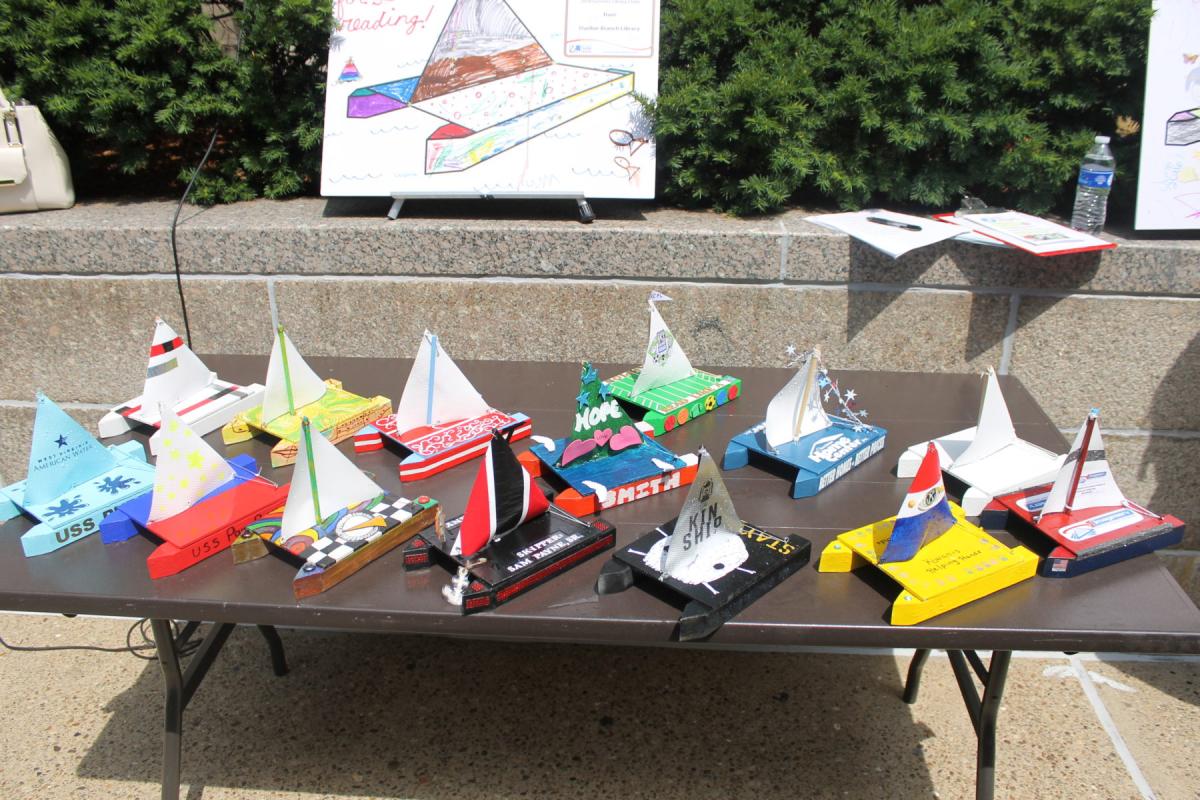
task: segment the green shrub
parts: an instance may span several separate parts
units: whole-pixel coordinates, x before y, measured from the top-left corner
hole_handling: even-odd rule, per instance
[[[950,207],[964,188],[999,204],[1035,212],[1068,210],[1077,166],[1093,135],[1112,132],[1116,116],[1140,117],[1150,2],[1131,0],[663,0],[660,96],[653,108],[660,159],[660,197],[671,203],[748,213],[773,211],[789,203]],[[221,138],[194,195],[201,202],[313,193],[319,176],[326,52],[332,21],[330,0],[244,0],[207,4],[232,18],[241,32],[240,59],[219,47],[199,0],[0,0],[0,82],[39,102],[70,153],[81,193],[160,193],[188,177],[215,126]],[[1119,170],[1109,217],[1128,212],[1136,177],[1137,137],[1113,143]]]
[[[661,193],[671,202],[722,208],[742,213],[771,211],[797,199],[857,207],[870,203],[949,207],[962,190],[974,191],[992,202],[1035,212],[1068,205],[1079,162],[1094,134],[1112,132],[1116,115],[1140,116],[1150,4],[1140,0],[936,0],[929,2],[886,0],[666,0],[663,13],[661,94],[653,111],[663,168]],[[1136,142],[1116,142],[1119,176],[1114,204],[1119,212],[1136,181]]]
[[[240,54],[225,51],[213,40],[214,17],[203,13],[198,0],[79,0],[73,3],[42,0],[0,0],[0,81],[15,96],[25,95],[40,105],[69,154],[79,189],[84,194],[161,193],[189,177],[215,129],[219,130],[218,146],[193,195],[199,202],[230,201],[258,196],[281,197],[310,190],[318,173],[325,63],[323,55],[333,23],[329,0],[250,0],[213,4],[216,16],[229,15],[241,32]]]

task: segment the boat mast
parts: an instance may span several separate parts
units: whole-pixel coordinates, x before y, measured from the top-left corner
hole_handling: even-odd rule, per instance
[[[817,361],[819,352],[815,347],[808,358],[808,372],[806,376],[804,388],[794,412],[793,421],[793,440],[799,439],[805,411],[808,405],[814,386]]]
[[[437,355],[437,351],[439,346],[437,334],[429,334],[430,345],[429,364],[427,384],[426,425],[433,425],[433,409],[435,390],[435,372]]]
[[[1089,451],[1090,441],[1096,420],[1095,414],[1089,413],[1086,423],[1082,442],[1065,503],[1065,510],[1071,510]]]
[[[280,345],[281,359],[284,375],[285,387],[288,400],[289,412],[294,415],[296,412],[289,366],[288,364],[285,333],[283,325],[279,325],[277,329],[277,337]]]
[[[323,518],[319,504],[319,495],[316,476],[315,461],[312,446],[310,420],[305,416],[302,420],[302,437],[304,444],[313,504],[316,519],[319,523]]]

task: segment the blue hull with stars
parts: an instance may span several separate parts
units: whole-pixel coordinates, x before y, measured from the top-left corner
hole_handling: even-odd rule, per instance
[[[752,460],[768,468],[777,467],[796,472],[791,491],[792,498],[813,496],[883,449],[886,441],[886,429],[874,426],[857,426],[852,422],[836,417],[830,417],[831,423],[829,427],[773,449],[767,444],[764,431],[765,423],[761,423],[734,437],[727,446],[722,465],[727,471],[745,466]]]
[[[47,554],[99,531],[102,520],[119,506],[152,490],[155,469],[147,463],[143,444],[134,441],[108,446],[118,463],[112,469],[73,488],[51,502],[29,506],[24,505],[25,480],[0,489],[0,520],[7,520],[22,514],[37,520],[37,524],[20,537],[25,557]]]

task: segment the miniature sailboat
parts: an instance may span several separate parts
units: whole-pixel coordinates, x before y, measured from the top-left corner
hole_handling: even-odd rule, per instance
[[[742,521],[714,462],[705,450],[701,450],[697,473],[677,518],[668,522],[615,553],[598,578],[596,589],[602,595],[629,589],[636,577],[663,585],[687,602],[680,618],[679,638],[682,642],[708,637],[727,621],[808,562],[812,544],[798,535],[778,536]]]
[[[655,303],[669,301],[670,297],[654,290],[649,297],[650,326],[649,339],[642,366],[618,375],[606,381],[614,395],[633,411],[641,415],[641,421],[649,424],[656,436],[671,430],[738,397],[741,391],[741,380],[730,376],[719,376],[700,370],[696,370],[660,315]]]
[[[553,440],[537,437],[538,442],[518,459],[534,476],[549,475],[568,487],[556,495],[554,504],[573,514],[586,515],[689,484],[694,477],[697,463],[696,454],[677,455],[649,437],[650,425],[632,422],[591,364],[586,362],[582,365],[574,428],[566,438]]]
[[[903,587],[890,610],[891,624],[908,625],[918,623],[1034,576],[1038,563],[1035,555],[1023,547],[1008,548],[968,520],[962,509],[947,499],[937,447],[931,442],[896,516],[843,533],[824,549],[819,566],[820,572],[847,572],[871,563]]]
[[[482,455],[487,450],[492,431],[510,432],[513,440],[530,435],[532,422],[526,415],[519,413],[508,414],[492,409],[443,348],[437,336],[425,330],[395,414],[376,419],[370,426],[406,453],[399,466],[401,480],[414,480],[427,477]],[[366,452],[375,448],[374,436],[365,429],[360,431],[364,444],[360,447],[356,439],[356,451]]]
[[[615,544],[615,529],[601,518],[586,522],[550,505],[542,491],[512,453],[507,439],[498,432],[492,435],[472,489],[464,516],[446,522],[446,533],[435,538],[417,537],[405,549],[405,569],[428,566],[434,556],[458,570],[443,595],[465,615],[496,607]]]
[[[119,505],[151,490],[154,470],[147,462],[143,446],[135,441],[105,447],[77,422],[39,391],[26,479],[0,489],[0,522],[22,514],[39,522],[20,537],[23,551],[27,557],[49,553],[97,531],[103,518]]]
[[[219,379],[192,351],[178,334],[164,320],[156,319],[143,391],[140,396],[114,408],[99,421],[98,429],[101,439],[125,433],[135,426],[153,429],[159,426],[159,406],[165,404],[198,434],[203,435],[217,429],[231,420],[237,414],[262,402],[264,387],[258,384],[242,386]],[[153,438],[150,453],[157,455]]]
[[[822,362],[820,351],[815,348],[800,355],[790,346],[788,352],[796,372],[769,403],[764,421],[733,438],[727,447],[724,457],[724,467],[731,470],[745,466],[753,459],[797,470],[790,496],[797,498],[816,494],[883,449],[886,442],[886,429],[865,423],[866,411],[851,408],[857,396],[852,388],[842,392],[836,380],[830,377]],[[831,416],[824,410],[824,400],[835,398],[842,416]]]
[[[426,495],[411,500],[388,493],[359,469],[330,442],[314,430],[306,417],[301,426],[301,457],[297,460],[282,516],[264,519],[247,526],[246,534],[234,546],[237,564],[265,555],[264,540],[303,563],[292,584],[297,600],[326,591],[431,525],[440,526],[440,504]]]
[[[1054,478],[1063,457],[1018,438],[994,371],[990,366],[984,374],[985,384],[980,406],[977,425],[933,440],[946,473],[965,485],[962,497],[962,507],[969,516],[977,516],[994,496],[1046,482]],[[924,455],[926,443],[922,442],[908,448],[900,457],[897,469],[898,478],[913,477]]]
[[[1033,528],[1050,539],[1053,547],[1042,564],[1041,574],[1050,577],[1067,577],[1181,542],[1185,523],[1170,515],[1161,516],[1128,500],[1118,486],[1106,457],[1097,410],[1093,409],[1081,427],[1053,483],[999,495],[982,513],[981,521],[989,525],[1004,525],[1013,515],[1026,528]]]
[[[296,463],[302,418],[308,418],[315,429],[335,444],[352,436],[364,426],[387,414],[390,409],[390,400],[382,396],[365,398],[344,391],[340,382],[334,379],[322,381],[296,349],[283,327],[279,325],[271,351],[262,403],[238,415],[222,429],[223,442],[232,444],[249,440],[257,431],[279,439],[271,451],[271,465],[275,467]]]
[[[153,491],[123,504],[100,523],[101,537],[105,543],[122,542],[136,535],[141,528],[162,542],[147,559],[150,578],[160,578],[175,574],[229,547],[249,524],[269,514],[283,503],[288,493],[288,485],[280,486],[259,476],[257,462],[245,454],[226,461],[164,403],[161,408],[161,426],[151,439],[159,453],[154,474]]]

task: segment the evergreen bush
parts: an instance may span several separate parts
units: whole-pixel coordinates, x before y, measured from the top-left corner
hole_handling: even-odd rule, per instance
[[[951,207],[964,189],[992,202],[1034,212],[1068,210],[1077,166],[1093,135],[1112,132],[1116,116],[1140,117],[1150,2],[1128,0],[663,0],[660,95],[652,107],[660,160],[659,195],[667,202],[747,213],[774,211],[790,203]],[[0,84],[39,103],[69,152],[81,193],[125,194],[179,188],[216,128],[219,142],[194,195],[201,202],[313,193],[319,172],[326,52],[332,21],[330,0],[233,0],[202,5],[198,0],[0,0]],[[1113,141],[1119,171],[1109,217],[1128,211],[1136,176],[1137,137]],[[213,40],[213,17],[229,16],[242,36],[237,56]]]

